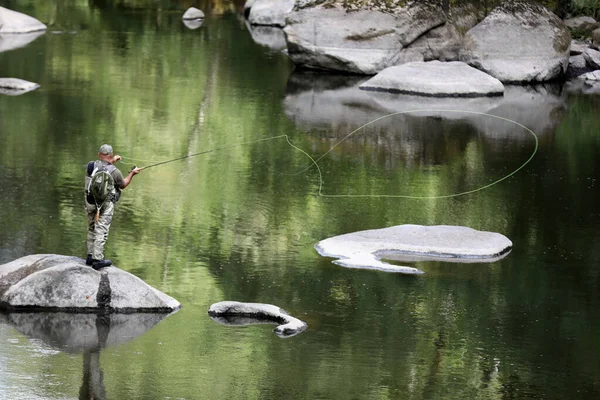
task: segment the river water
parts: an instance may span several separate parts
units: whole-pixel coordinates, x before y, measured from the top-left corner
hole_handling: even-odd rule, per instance
[[[187,29],[180,18],[187,2],[27,1],[6,4],[48,23],[49,31],[24,47],[0,53],[0,76],[21,78],[41,84],[40,89],[17,97],[0,96],[0,264],[35,252],[85,256],[86,219],[83,210],[83,169],[102,143],[110,143],[124,158],[121,170],[208,150],[215,151],[143,171],[124,192],[117,207],[105,254],[117,265],[180,301],[184,308],[158,322],[128,318],[106,322],[93,316],[45,315],[0,315],[0,399],[108,398],[113,399],[264,399],[287,398],[360,399],[583,399],[600,397],[600,210],[596,202],[600,195],[600,96],[556,86],[509,87],[504,98],[457,100],[424,99],[359,91],[356,86],[366,78],[299,72],[283,53],[253,41],[278,43],[264,32],[250,32],[235,8],[220,6],[211,11],[200,28]],[[494,263],[408,262],[426,273],[416,276],[344,268],[317,254],[313,245],[329,236],[408,223],[427,225],[458,225],[505,234],[515,245],[510,255]],[[307,331],[285,340],[274,335],[273,325],[225,326],[207,316],[208,306],[223,299],[276,304],[309,324]],[[84,347],[90,327],[104,327],[109,339],[102,350]],[[462,196],[436,198],[485,187],[520,168],[536,152],[522,170],[494,185]],[[374,119],[408,109],[413,112],[388,117],[349,134]],[[319,162],[321,176],[306,154],[290,146],[281,135]],[[368,195],[337,198],[318,195]]]

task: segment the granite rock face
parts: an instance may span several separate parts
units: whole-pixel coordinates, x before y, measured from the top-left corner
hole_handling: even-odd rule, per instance
[[[11,310],[45,310],[77,312],[171,312],[180,308],[181,304],[174,299],[150,286],[135,276],[116,267],[109,267],[96,271],[85,264],[84,260],[75,257],[47,254],[27,256],[0,266],[0,308]]]
[[[484,262],[495,261],[505,256],[512,249],[512,242],[504,236],[498,233],[479,231],[470,228],[458,226],[435,226],[401,225],[387,228],[355,232],[330,238],[317,243],[315,247],[319,253],[324,256],[340,258],[333,263],[347,267],[354,268],[376,269],[388,272],[396,272],[408,274],[418,274],[423,272],[415,268],[390,265],[379,260],[383,257],[401,260],[403,255],[412,258],[418,255],[420,259],[443,260],[451,260],[459,263],[461,259]]]
[[[448,62],[433,61],[429,62],[414,62],[388,68],[380,72],[374,77],[360,85],[361,89],[366,90],[383,91],[395,93],[412,94],[437,97],[473,97],[496,96],[502,95],[504,91],[504,86],[499,80],[462,62]]]
[[[289,57],[297,64],[311,68],[335,70],[363,74],[374,74],[388,67],[398,64],[403,56],[399,52],[428,31],[445,23],[446,17],[440,8],[425,2],[408,2],[406,6],[397,8],[390,12],[385,12],[363,8],[348,12],[340,2],[327,6],[322,5],[298,7],[288,15],[285,31]]]
[[[293,336],[304,331],[307,327],[306,323],[290,315],[284,310],[274,305],[258,303],[247,303],[232,301],[224,301],[211,305],[208,312],[212,319],[225,325],[233,325],[238,326],[265,323],[276,323],[281,324],[273,330],[277,335],[283,338]]]
[[[466,34],[460,54],[459,59],[507,83],[543,82],[562,77],[568,65],[569,49],[571,38],[569,31],[558,17],[540,5],[519,0],[508,0],[493,10],[485,19]]]
[[[46,25],[45,25],[36,19],[25,14],[2,7],[0,7],[0,34],[20,34],[38,31],[42,31],[47,29]]]

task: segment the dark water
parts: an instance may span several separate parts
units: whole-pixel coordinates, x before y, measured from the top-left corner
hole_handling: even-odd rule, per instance
[[[34,252],[85,256],[85,219],[82,200],[83,168],[105,141],[125,157],[120,169],[285,134],[293,144],[319,160],[323,181],[322,194],[370,194],[368,198],[331,198],[319,196],[319,176],[309,159],[281,138],[237,146],[143,171],[125,191],[116,213],[105,253],[117,264],[182,302],[183,309],[161,321],[104,321],[52,316],[0,317],[0,399],[102,398],[121,399],[203,398],[452,399],[583,399],[600,397],[600,211],[596,200],[600,195],[600,96],[573,93],[558,85],[508,89],[504,99],[436,100],[362,92],[355,87],[365,78],[296,72],[284,54],[255,43],[234,6],[216,4],[200,29],[191,30],[182,25],[180,15],[191,2],[11,1],[7,6],[33,15],[50,25],[49,31],[25,47],[0,53],[0,75],[38,82],[42,88],[18,97],[0,96],[0,264]],[[417,262],[409,264],[426,272],[418,277],[342,268],[317,254],[313,247],[317,241],[339,234],[407,223],[460,225],[501,233],[513,240],[514,250],[500,262],[479,264]],[[233,329],[210,320],[206,312],[210,305],[223,299],[276,304],[308,323],[308,330],[287,340],[277,337],[268,324]],[[437,199],[385,198],[377,195],[440,196],[479,189],[519,168],[536,149],[533,136],[515,123],[476,113],[487,113],[510,119],[536,132],[540,150],[522,170],[500,183],[468,195]],[[338,142],[363,124],[393,112],[420,110],[385,118]],[[96,335],[104,337],[104,351],[94,344]]]

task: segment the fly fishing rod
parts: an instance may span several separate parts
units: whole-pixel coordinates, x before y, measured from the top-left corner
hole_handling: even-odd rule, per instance
[[[167,164],[173,162],[209,153],[227,149],[235,147],[264,141],[287,137],[287,135],[283,134],[285,135],[280,135],[251,141],[243,142],[221,147],[203,151],[179,157],[172,159],[159,162],[139,168],[143,170],[161,165]],[[133,165],[130,171],[134,170],[138,166]]]

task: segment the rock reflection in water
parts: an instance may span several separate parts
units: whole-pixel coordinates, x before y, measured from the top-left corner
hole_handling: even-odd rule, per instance
[[[251,35],[254,42],[260,45],[276,51],[280,51],[287,48],[287,46],[283,29],[277,27],[269,26],[254,26],[246,21],[246,26]]]
[[[119,345],[130,341],[148,331],[169,314],[81,314],[54,312],[40,312],[38,313],[0,313],[0,323],[7,324],[29,338],[41,340],[50,347],[69,353],[83,353],[83,376],[79,394],[79,399],[106,399],[106,393],[103,372],[100,365],[100,353],[103,348]]]
[[[34,32],[20,34],[0,34],[0,53],[6,52],[12,50],[24,47],[39,37],[44,35],[46,31],[38,31]]]

